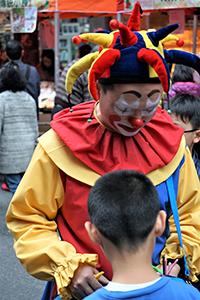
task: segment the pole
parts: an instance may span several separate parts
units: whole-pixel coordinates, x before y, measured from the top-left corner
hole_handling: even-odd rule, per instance
[[[194,13],[193,18],[193,53],[196,54],[196,44],[197,30],[198,16],[198,15]]]
[[[59,54],[59,11],[57,9],[57,0],[56,2],[56,10],[54,14],[55,26],[55,31],[54,29],[55,35],[55,42],[54,40],[55,46],[55,74],[54,72],[55,78],[55,90],[57,89],[59,76],[59,69],[60,65]]]
[[[118,22],[122,22],[122,13],[118,12],[117,14],[117,18]]]

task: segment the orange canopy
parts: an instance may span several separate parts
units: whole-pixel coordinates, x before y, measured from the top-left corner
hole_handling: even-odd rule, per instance
[[[129,14],[132,12],[124,10],[124,0],[96,0],[98,1],[92,0],[49,0],[49,7],[47,10],[43,9],[38,11],[39,16],[46,15],[50,16],[50,15],[54,16],[54,12],[58,11],[61,18],[73,18],[93,16],[116,16],[118,12],[125,14]],[[190,13],[196,12],[197,8],[191,8],[189,7],[184,9]],[[152,9],[146,10],[148,9],[143,8],[144,12],[149,12],[158,11]],[[171,9],[159,9],[161,11],[169,10]]]
[[[99,1],[89,0],[49,0],[49,9],[47,10],[42,10],[42,12],[47,13],[58,11],[60,12],[60,17],[63,18],[73,18],[91,16],[107,16],[116,15],[117,13],[117,0],[97,0]]]

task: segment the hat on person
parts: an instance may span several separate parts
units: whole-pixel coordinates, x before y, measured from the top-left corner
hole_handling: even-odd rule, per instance
[[[142,11],[139,2],[137,2],[129,19],[127,26],[114,19],[110,21],[110,27],[114,30],[111,32],[104,31],[93,33],[87,33],[79,35],[73,37],[72,41],[76,44],[89,41],[94,43],[100,46],[97,52],[88,54],[72,66],[69,70],[66,79],[66,90],[70,95],[75,79],[81,74],[88,69],[90,69],[88,76],[88,85],[90,93],[94,100],[98,100],[96,85],[97,79],[101,83],[107,84],[120,83],[161,83],[165,92],[169,91],[170,83],[170,75],[168,63],[186,64],[196,70],[200,73],[200,59],[197,55],[179,50],[167,50],[163,48],[163,43],[174,40],[179,48],[183,45],[183,40],[171,34],[174,30],[178,28],[179,24],[170,25],[157,30],[152,31],[140,30],[140,19]]]

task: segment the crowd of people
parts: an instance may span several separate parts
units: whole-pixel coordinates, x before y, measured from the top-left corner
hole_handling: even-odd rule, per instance
[[[12,40],[7,43],[6,52],[9,62],[3,65],[0,76],[0,168],[5,176],[8,187],[13,194],[6,216],[7,226],[14,238],[14,248],[17,257],[30,275],[48,282],[41,300],[66,299],[145,299],[152,300],[156,298],[198,300],[200,295],[200,155],[196,148],[200,140],[200,85],[195,80],[194,72],[200,73],[200,57],[189,52],[174,50],[165,50],[162,43],[166,40],[180,40],[171,34],[179,25],[170,25],[154,32],[140,31],[141,6],[136,2],[127,25],[111,19],[110,26],[112,31],[102,29],[98,32],[77,35],[72,42],[80,44],[79,57],[64,69],[58,83],[50,130],[38,138],[37,124],[39,85],[40,79],[54,74],[53,50],[43,51],[41,64],[35,68],[24,64],[21,59],[23,49],[19,42]],[[28,87],[29,81],[38,88],[34,95]],[[97,44],[97,51],[92,51],[86,41]],[[172,63],[176,66],[171,78],[168,63]],[[160,107],[163,91],[165,96]]]

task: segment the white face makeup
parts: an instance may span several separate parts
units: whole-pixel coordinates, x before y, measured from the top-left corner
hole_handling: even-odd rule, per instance
[[[139,107],[140,102],[140,98],[139,98],[133,102],[134,103],[129,104],[124,97],[124,95],[121,95],[119,99],[116,102],[114,106],[114,109],[117,114],[121,116],[131,116]],[[142,111],[141,114],[141,116],[147,116],[152,113],[155,113],[156,110],[161,97],[161,95],[160,91],[156,91],[156,92],[158,95],[158,96],[157,100],[153,102],[150,98],[147,99],[146,106]],[[141,96],[139,93],[138,96],[140,95]]]
[[[161,97],[161,94],[159,90],[152,90],[148,95],[145,108],[144,109],[140,110],[139,105],[140,107],[140,100],[141,94],[135,91],[131,91],[131,93],[134,93],[138,98],[132,102],[127,102],[123,93],[114,105],[114,109],[117,115],[124,117],[133,117],[136,113],[142,120],[143,118],[143,125],[139,128],[135,129],[128,120],[127,118],[123,120],[117,121],[117,120],[113,122],[113,123],[120,133],[125,136],[132,136],[136,134],[143,127],[144,127],[147,122],[149,122],[152,117],[155,113]],[[157,98],[156,101],[151,101],[150,97],[155,94],[156,94]]]
[[[157,109],[163,90],[161,84],[116,84],[113,90],[109,90],[105,93],[102,93],[102,97],[100,97],[99,113],[99,117],[100,121],[108,127],[121,134],[125,136],[133,136],[143,127],[151,120]],[[141,119],[141,125],[137,126],[133,125],[135,119]]]

